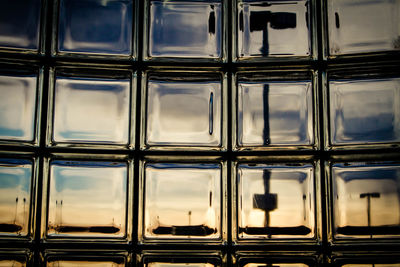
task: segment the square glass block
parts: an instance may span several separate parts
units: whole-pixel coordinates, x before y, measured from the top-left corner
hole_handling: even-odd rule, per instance
[[[59,0],[59,10],[58,41],[57,52],[98,54],[109,55],[132,55],[132,50],[133,0]]]
[[[106,267],[122,267],[127,266],[127,259],[122,256],[120,257],[117,256],[103,255],[99,252],[98,254],[89,256],[90,255],[82,255],[80,256],[76,255],[60,256],[50,256],[46,258],[46,265],[44,266],[51,267],[73,267],[77,266],[84,267],[99,267],[97,266]]]
[[[237,167],[237,175],[236,179],[237,185],[237,220],[238,230],[237,237],[240,240],[253,239],[277,239],[281,238],[290,239],[294,239],[315,238],[315,231],[314,167],[310,164],[280,165],[250,164],[239,164]]]
[[[396,164],[362,163],[334,163],[331,172],[332,177],[333,233],[335,239],[352,238],[363,238],[365,239],[399,237],[400,233],[400,165]]]
[[[188,240],[199,239],[213,239],[217,240],[222,238],[222,205],[221,184],[222,174],[221,165],[217,163],[192,164],[174,163],[146,163],[144,173],[144,191],[143,202],[144,212],[143,235],[144,239],[184,239]]]
[[[214,74],[203,76],[193,73],[191,77],[181,78],[178,76],[159,76],[155,74],[149,74],[147,82],[146,114],[145,121],[146,121],[145,146],[200,146],[217,147],[222,145],[222,75]]]
[[[387,79],[349,80],[334,80],[329,82],[330,112],[330,140],[332,145],[358,144],[400,142],[400,78],[389,78]]]
[[[0,161],[0,236],[6,237],[21,236],[28,236],[30,233],[30,216],[32,212],[31,205],[32,194],[33,164],[32,160],[18,159],[10,159],[2,158]]]
[[[151,0],[149,4],[148,35],[148,44],[147,58],[169,57],[174,58],[197,58],[220,59],[222,55],[223,32],[222,7],[221,1],[198,0],[186,1]]]
[[[396,50],[400,50],[400,0],[334,0],[328,1],[328,24],[329,46],[329,54],[333,56],[345,54],[350,54]]]
[[[53,126],[52,141],[56,143],[70,143],[115,144],[126,145],[129,141],[130,107],[131,82],[129,78],[120,79],[69,77],[59,76],[55,79]]]
[[[37,75],[22,75],[18,74],[14,75],[4,74],[0,74],[0,140],[33,142],[35,138],[35,132],[37,92]]]
[[[237,130],[237,143],[238,147],[255,146],[253,147],[272,146],[309,145],[314,145],[313,109],[312,81],[297,81],[289,82],[279,81],[251,82],[238,81],[238,88]]]
[[[87,161],[76,161],[54,160],[50,162],[49,179],[48,212],[46,231],[46,237],[51,238],[73,237],[78,238],[96,237],[103,238],[125,238],[127,234],[127,202],[128,194],[127,190],[128,178],[128,168],[127,163],[119,162]]]
[[[237,42],[238,56],[239,59],[256,57],[307,57],[311,56],[310,11],[310,1],[306,0],[300,0],[288,1],[284,0],[276,1],[265,1],[243,0],[238,2]]]
[[[31,50],[38,50],[39,48],[40,22],[41,0],[4,0],[0,2],[0,47],[5,48]]]

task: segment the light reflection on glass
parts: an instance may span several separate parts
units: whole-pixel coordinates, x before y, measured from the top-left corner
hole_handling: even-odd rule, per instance
[[[167,238],[182,239],[197,239],[201,238],[216,239],[221,238],[221,166],[218,164],[189,164],[154,163],[146,165],[145,170],[144,215],[144,237],[150,239],[154,238],[163,239]]]
[[[51,267],[73,267],[77,266],[84,267],[90,267],[94,266],[99,267],[121,267],[126,266],[124,261],[123,260],[118,260],[114,261],[110,260],[101,260],[94,258],[89,260],[88,259],[76,260],[56,260],[48,261],[46,266]]]
[[[126,234],[126,215],[127,193],[127,164],[114,162],[94,162],[72,161],[58,161],[51,161],[50,170],[50,188],[48,208],[48,220],[47,235],[53,237],[124,237]]]
[[[133,9],[133,5],[131,0],[60,0],[60,12],[58,42],[58,50],[64,52],[96,53],[109,54],[127,55],[131,54]]]
[[[0,259],[0,267],[24,267],[26,266],[26,262],[19,261],[15,260],[6,260]]]
[[[211,267],[216,266],[216,265],[208,263],[177,263],[159,262],[150,262],[152,263],[148,263],[144,266],[149,267]]]
[[[221,1],[170,1],[154,0],[150,2],[149,40],[148,43],[149,47],[148,56],[153,57],[201,57],[216,58],[221,57],[222,27],[222,6]]]
[[[243,82],[239,82],[238,103],[238,145],[243,146],[284,145],[309,145],[314,143],[313,132],[312,87],[310,82],[271,82],[265,83]]]
[[[221,118],[222,110],[221,81],[211,80],[205,80],[197,81],[193,80],[171,81],[150,78],[148,82],[147,101],[147,122],[146,143],[149,145],[187,145],[210,146],[217,146],[221,144]],[[210,77],[216,79],[219,77]]]
[[[35,127],[36,92],[36,87],[37,79],[35,75],[18,76],[0,75],[0,139],[23,141],[31,141],[34,139]]]
[[[41,4],[41,0],[14,0],[10,1],[0,1],[0,47],[16,48],[20,48],[37,50],[39,46],[40,16]]]
[[[352,164],[338,163],[333,165],[332,169],[333,187],[333,205],[334,233],[336,238],[351,237],[361,238],[390,237],[400,234],[400,167],[396,165],[387,165],[356,163]]]
[[[87,142],[127,144],[129,136],[130,85],[129,79],[114,80],[110,79],[78,78],[57,77],[55,85],[55,91],[53,139],[57,142]]]
[[[334,55],[393,50],[400,50],[400,22],[399,18],[400,6],[400,0],[338,0],[334,1],[328,1],[328,16],[329,38],[329,54]]]
[[[311,53],[311,45],[309,29],[310,22],[309,17],[310,12],[309,7],[309,1],[298,0],[292,1],[243,1],[238,4],[238,57],[270,56],[309,56]]]
[[[0,159],[0,235],[11,235],[26,236],[29,231],[29,222],[31,202],[31,192],[32,170],[32,162],[28,160],[4,159]]]
[[[314,182],[314,170],[312,165],[306,164],[297,166],[281,165],[247,164],[239,164],[237,171],[238,197],[237,201],[238,205],[238,234],[240,239],[248,239],[261,238],[265,239],[284,238],[312,238],[314,235]]]
[[[386,142],[400,142],[400,78],[394,78],[392,79],[360,80],[343,80],[333,81],[329,82],[331,141],[334,144],[348,144],[352,143],[356,144]]]

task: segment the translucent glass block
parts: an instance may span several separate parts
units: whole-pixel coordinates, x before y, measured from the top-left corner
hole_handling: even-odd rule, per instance
[[[38,50],[39,46],[40,18],[41,4],[41,0],[10,0],[5,1],[0,1],[0,47],[9,48],[21,49]]]
[[[312,164],[280,165],[249,164],[239,164],[237,168],[237,209],[238,239],[275,239],[284,238],[288,239],[311,238],[315,236],[314,170]]]
[[[222,212],[221,179],[222,172],[220,164],[190,164],[168,163],[149,163],[145,165],[144,190],[144,216],[143,235],[145,239],[221,239],[222,235],[222,220],[221,216]]]
[[[311,81],[285,82],[271,82],[239,82],[238,85],[237,144],[242,147],[247,146],[290,145],[314,145],[313,108],[312,85]]]
[[[14,141],[33,141],[35,137],[36,106],[37,98],[37,79],[36,75],[26,75],[20,76],[15,75],[13,76],[0,74],[0,139]]]
[[[32,211],[31,208],[32,183],[33,175],[33,162],[29,160],[19,159],[0,159],[0,236],[28,236],[30,232],[30,215]]]
[[[71,161],[55,160],[50,163],[50,168],[48,204],[47,230],[46,237],[50,238],[71,237],[83,237],[122,238],[126,237],[127,225],[126,226],[127,199],[128,167],[126,163],[114,162],[92,161]]]
[[[342,80],[330,81],[329,85],[330,107],[330,140],[333,145],[353,144],[383,143],[400,141],[400,78],[394,78],[390,79],[350,80]]]
[[[267,267],[272,265],[272,266],[287,267],[306,267],[310,266],[305,264],[299,263],[273,263],[274,265],[270,262],[271,263],[248,263],[244,265],[240,265],[240,266],[247,267]]]
[[[218,266],[210,263],[202,263],[198,262],[194,263],[190,262],[185,263],[167,262],[150,262],[145,265],[147,267],[211,267]]]
[[[59,0],[60,4],[59,11],[58,40],[57,52],[101,54],[120,55],[128,55],[132,54],[132,35],[133,13],[133,0],[128,0]]]
[[[356,53],[375,52],[400,49],[400,19],[399,15],[400,9],[400,0],[336,0],[334,1],[328,1],[328,17],[329,39],[329,51],[330,55],[352,54]]]
[[[0,267],[8,267],[12,266],[13,267],[23,267],[27,266],[27,264],[26,259],[22,258],[14,258],[13,256],[9,256],[11,257],[1,255],[0,258]]]
[[[201,58],[222,58],[222,5],[221,1],[195,1],[197,0],[186,1],[151,0],[149,6],[148,45],[148,57]]]
[[[53,127],[52,141],[59,143],[96,143],[119,144],[128,144],[129,140],[130,110],[130,95],[131,85],[129,79],[84,78],[78,77],[66,77],[58,76],[55,81],[54,104]]]
[[[238,1],[238,35],[237,40],[238,44],[237,51],[239,58],[260,57],[287,57],[291,56],[306,57],[311,55],[310,10],[310,2],[307,0],[301,0],[287,1],[283,0],[277,1]]]
[[[60,258],[49,258],[46,263],[46,267],[73,267],[77,266],[84,267],[99,267],[97,266],[106,267],[122,267],[126,266],[126,259],[122,258],[113,257],[109,257],[102,259],[102,256],[94,256],[90,257],[78,257],[64,258],[66,259]]]
[[[221,257],[221,252],[217,251],[197,251],[193,252],[185,251],[187,252],[171,251],[173,252],[153,253],[146,253],[142,258],[139,266],[150,267],[216,267],[225,266]],[[150,256],[146,254],[152,254]]]
[[[197,77],[195,72],[191,78],[174,79],[174,77],[158,77],[150,75],[147,82],[146,131],[145,145],[154,146],[208,146],[217,147],[222,145],[222,84],[221,77],[216,75],[211,75],[208,77]]]

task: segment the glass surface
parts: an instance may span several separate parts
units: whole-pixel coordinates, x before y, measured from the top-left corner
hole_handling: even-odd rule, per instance
[[[247,82],[239,82],[238,87],[238,146],[244,146],[290,145],[310,145],[314,143],[313,131],[313,113],[312,86],[310,81],[299,82],[267,82],[263,83]]]
[[[41,0],[4,0],[0,2],[0,47],[38,50],[39,46],[40,18],[41,4]]]
[[[150,6],[148,52],[148,57],[170,57],[211,58],[221,58],[222,36],[222,6],[221,1],[180,1],[152,0]]]
[[[240,1],[238,5],[238,54],[239,58],[248,57],[259,57],[304,56],[311,56],[311,45],[309,29],[310,21],[309,17],[310,13],[309,1],[305,0],[298,0],[288,1],[282,0],[280,1]]]
[[[36,103],[37,85],[37,77],[33,75],[18,76],[0,75],[0,139],[18,141],[33,141],[35,134]]]
[[[119,79],[121,80],[69,77],[57,77],[55,84],[53,131],[53,139],[55,142],[100,143],[127,144],[129,139],[130,84],[130,79]]]
[[[150,239],[216,239],[221,238],[221,224],[222,220],[221,215],[221,164],[189,164],[167,163],[149,163],[145,165],[144,212],[144,237]]]
[[[114,260],[111,258],[102,260],[98,258],[94,257],[93,258],[89,259],[91,258],[85,259],[86,258],[78,259],[59,259],[61,260],[54,259],[48,260],[46,266],[51,267],[73,267],[77,266],[84,267],[90,267],[94,266],[99,267],[119,267],[126,266],[123,258]]]
[[[1,259],[0,260],[0,267],[24,267],[26,266],[26,262],[22,261],[15,260]]]
[[[328,13],[329,51],[330,55],[335,55],[393,50],[400,50],[400,19],[399,15],[400,9],[400,0],[336,0],[334,1],[328,1]]]
[[[102,162],[66,161],[56,160],[51,162],[50,167],[49,191],[48,202],[47,235],[50,237],[108,237],[121,238],[126,235],[126,218],[127,192],[127,177],[128,169],[126,163],[110,162]]]
[[[400,78],[394,78],[392,79],[350,80],[344,80],[330,81],[329,85],[330,107],[330,125],[331,143],[335,145],[346,144],[361,144],[387,142],[400,142]]]
[[[333,218],[334,234],[335,238],[370,238],[398,236],[400,232],[400,166],[387,164],[388,165],[381,164],[355,163],[351,164],[345,163],[335,163],[332,168],[333,190]]]
[[[5,236],[24,236],[28,235],[29,231],[31,207],[31,189],[33,166],[33,162],[28,160],[16,159],[0,159],[0,235]]]
[[[58,51],[67,52],[125,55],[130,55],[132,50],[132,29],[133,13],[132,15],[133,5],[132,0],[60,0],[60,11],[58,39]]]
[[[221,77],[213,76],[198,79],[192,78],[171,80],[167,77],[156,77],[150,76],[147,83],[147,107],[146,130],[146,145],[153,145],[211,146],[221,146],[222,105],[222,90]]]
[[[306,267],[309,265],[298,263],[250,263],[243,265],[243,267]]]
[[[159,262],[150,262],[152,263],[148,263],[144,266],[149,267],[211,267],[216,266],[216,265],[208,263],[177,263]]]
[[[383,264],[375,264],[377,263],[371,264],[362,264],[359,263],[355,264],[345,264],[340,266],[347,267],[399,267],[400,265],[400,264],[396,263]]]
[[[311,164],[282,165],[248,164],[240,164],[237,168],[237,189],[238,235],[239,239],[265,239],[288,238],[312,238],[315,234],[315,213],[314,194],[314,168]]]

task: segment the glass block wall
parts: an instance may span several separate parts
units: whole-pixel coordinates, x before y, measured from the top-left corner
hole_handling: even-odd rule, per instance
[[[400,266],[400,0],[231,0],[2,0],[0,7],[0,266],[131,266],[163,267],[203,266]]]

